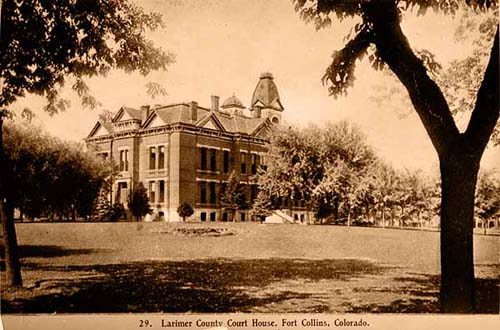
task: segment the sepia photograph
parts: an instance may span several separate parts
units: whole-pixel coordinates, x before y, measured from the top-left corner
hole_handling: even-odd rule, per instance
[[[170,328],[175,329],[263,329],[406,328],[389,320],[427,317],[418,328],[435,328],[435,318],[454,328],[500,326],[500,164],[499,27],[498,0],[0,0],[0,250],[1,316],[4,329]]]

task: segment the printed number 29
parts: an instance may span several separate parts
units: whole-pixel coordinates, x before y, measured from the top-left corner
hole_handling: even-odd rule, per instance
[[[150,320],[139,320],[140,324],[139,322],[139,327],[152,327],[152,324],[148,321]]]

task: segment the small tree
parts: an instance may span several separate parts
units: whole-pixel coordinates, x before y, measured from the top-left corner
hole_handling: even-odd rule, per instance
[[[194,210],[192,206],[187,202],[183,202],[178,206],[177,211],[178,215],[183,218],[183,222],[185,222],[185,218],[188,217],[192,216],[194,214]]]
[[[261,222],[265,220],[265,218],[272,215],[273,204],[272,203],[270,199],[266,194],[259,191],[259,192],[252,206],[252,213],[255,217],[260,219]]]
[[[147,195],[147,191],[142,182],[139,182],[137,186],[128,197],[128,207],[134,217],[139,221],[147,214],[152,214],[152,209],[149,204],[149,199]]]
[[[245,197],[244,186],[240,183],[240,179],[234,170],[229,176],[228,183],[225,189],[221,194],[220,200],[223,208],[231,211],[232,222],[234,221],[236,210],[246,207],[246,202]]]

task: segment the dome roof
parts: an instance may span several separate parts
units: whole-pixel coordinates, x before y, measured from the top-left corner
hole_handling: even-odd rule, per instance
[[[278,90],[273,80],[273,76],[271,72],[266,72],[261,74],[260,79],[254,91],[251,103],[252,108],[256,107],[271,108],[278,110],[284,110],[284,109],[280,101]]]
[[[234,95],[225,100],[222,106],[220,107],[224,109],[227,108],[235,108],[233,107],[241,108],[245,108],[241,101]]]

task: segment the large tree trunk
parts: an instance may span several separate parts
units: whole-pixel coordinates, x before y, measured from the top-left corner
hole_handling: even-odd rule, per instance
[[[2,227],[4,254],[5,258],[6,280],[5,284],[7,287],[22,286],[22,279],[19,259],[17,239],[14,221],[14,208],[6,205],[2,200],[0,203],[0,216],[2,223]]]
[[[440,300],[442,312],[469,313],[474,311],[474,272],[473,249],[474,205],[475,190],[480,162],[461,156],[465,153],[456,153],[446,160],[442,160],[440,165],[442,185],[441,224],[441,283]]]
[[[19,259],[17,239],[14,221],[14,207],[6,203],[6,187],[4,182],[5,165],[5,161],[3,143],[3,118],[4,112],[0,109],[0,173],[3,175],[0,175],[0,219],[2,226],[3,243],[5,263],[6,273],[6,280],[4,285],[8,287],[13,286],[22,286],[22,279]]]

